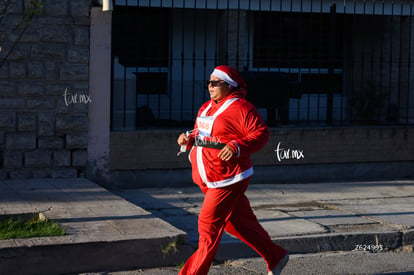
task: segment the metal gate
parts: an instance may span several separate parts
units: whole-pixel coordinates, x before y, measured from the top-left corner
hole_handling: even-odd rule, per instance
[[[242,0],[210,1],[206,0],[154,1],[125,0],[115,2],[112,22],[113,30],[112,130],[132,130],[156,127],[177,127],[192,124],[199,108],[209,98],[205,83],[215,66],[225,64],[235,67],[244,77],[248,85],[248,99],[254,103],[270,126],[291,125],[321,126],[363,124],[414,124],[413,51],[413,1],[373,1],[279,0]]]

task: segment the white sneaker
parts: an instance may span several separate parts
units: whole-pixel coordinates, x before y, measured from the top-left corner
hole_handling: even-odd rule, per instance
[[[280,275],[282,270],[288,262],[289,260],[289,255],[286,255],[285,257],[281,259],[277,266],[271,271],[269,271],[268,275]]]

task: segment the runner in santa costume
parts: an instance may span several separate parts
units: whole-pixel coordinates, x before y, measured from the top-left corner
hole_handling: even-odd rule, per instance
[[[273,243],[268,234],[258,222],[256,217],[253,213],[245,193],[253,171],[250,155],[260,150],[267,142],[269,138],[269,131],[255,107],[245,99],[246,95],[246,83],[236,70],[228,66],[217,66],[211,74],[208,87],[211,100],[202,105],[198,113],[194,130],[190,135],[182,133],[177,140],[179,145],[184,146],[191,150],[189,156],[192,166],[192,174],[193,180],[201,189],[205,196],[198,220],[199,242],[197,251],[189,258],[179,274],[186,275],[200,275],[207,274],[217,251],[224,230],[247,244],[260,254],[266,262],[270,274],[279,274],[289,259],[287,251],[283,248]]]

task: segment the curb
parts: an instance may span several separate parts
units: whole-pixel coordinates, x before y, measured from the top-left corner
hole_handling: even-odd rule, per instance
[[[352,233],[348,234],[338,233],[334,233],[300,236],[274,238],[273,242],[285,248],[291,254],[297,254],[316,253],[332,251],[355,251],[367,250],[373,252],[382,252],[380,251],[371,250],[368,246],[377,245],[382,246],[382,251],[394,250],[407,245],[414,244],[414,230],[400,231],[361,233]],[[237,258],[257,257],[258,255],[255,251],[242,242],[236,240],[233,242],[231,241],[221,244],[216,257],[217,260],[222,261]]]
[[[147,239],[134,239],[126,240],[52,244],[48,243],[24,242],[19,246],[0,247],[0,270],[5,274],[62,274],[107,271],[115,271],[142,268],[149,268],[178,265],[186,261],[196,249],[197,244],[182,243],[187,234],[183,234],[175,236]],[[332,251],[356,251],[367,250],[373,252],[382,252],[370,250],[368,245],[381,245],[384,251],[394,250],[404,246],[414,244],[414,229],[399,231],[361,233],[357,232],[348,234],[333,233],[273,238],[274,242],[288,250],[290,254],[297,254],[316,253]],[[257,253],[238,239],[221,242],[216,258],[219,262],[237,258],[259,257]],[[162,252],[162,248],[167,246],[173,242],[177,243],[177,249],[170,252]]]
[[[414,243],[414,229],[410,229],[410,230],[403,231],[402,240],[402,246],[413,245]]]
[[[0,249],[0,269],[2,274],[61,274],[106,271],[113,271],[133,269],[139,267],[147,268],[161,266],[172,266],[178,263],[185,261],[187,256],[193,251],[193,248],[187,245],[179,245],[178,248],[179,253],[165,255],[161,250],[170,243],[179,240],[182,236],[168,238],[123,240],[119,241],[107,242],[102,241],[71,244],[52,245],[54,244],[45,245],[10,247]]]
[[[77,243],[49,244],[26,245],[0,248],[0,270],[5,274],[61,274],[76,273],[125,270],[138,268],[150,268],[166,266],[174,266],[186,261],[196,249],[196,244],[182,243],[185,234],[179,236],[147,239],[139,239]],[[414,244],[414,229],[404,231],[377,232],[365,233],[353,233],[349,234],[333,233],[302,236],[283,237],[273,239],[274,242],[288,250],[290,254],[301,254],[334,251],[362,251],[364,246],[373,245],[382,245],[383,251],[394,250],[404,246]],[[217,261],[223,261],[238,258],[259,257],[255,251],[237,239],[221,243],[216,257]],[[162,252],[162,247],[166,246],[172,242],[178,242],[177,250],[170,253]],[[368,250],[372,252],[382,252]]]

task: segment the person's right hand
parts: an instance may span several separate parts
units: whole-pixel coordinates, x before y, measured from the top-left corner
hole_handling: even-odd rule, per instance
[[[183,145],[187,145],[187,144],[189,140],[185,133],[184,133],[180,134],[180,135],[177,140],[178,145],[182,146]]]

